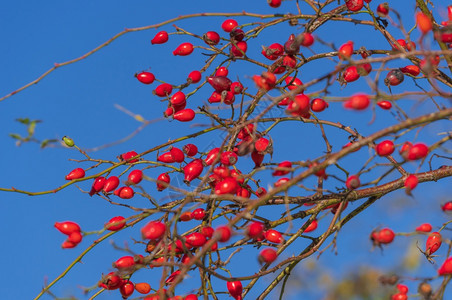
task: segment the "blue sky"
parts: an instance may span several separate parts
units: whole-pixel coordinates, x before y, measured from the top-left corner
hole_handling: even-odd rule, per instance
[[[43,120],[36,126],[36,139],[59,139],[65,135],[71,136],[82,149],[90,149],[117,141],[133,132],[141,124],[114,106],[119,105],[150,120],[158,120],[127,142],[90,153],[93,158],[115,160],[119,154],[133,150],[141,152],[172,139],[197,131],[201,128],[161,119],[165,105],[151,93],[157,84],[147,86],[139,83],[133,74],[150,69],[159,79],[175,84],[183,83],[189,72],[200,68],[206,58],[198,48],[188,57],[174,57],[171,53],[177,45],[188,40],[200,45],[199,41],[174,34],[165,45],[150,45],[150,39],[160,30],[174,31],[174,27],[166,25],[160,28],[126,34],[95,54],[79,62],[58,69],[37,84],[0,103],[0,165],[0,187],[39,191],[51,190],[65,183],[64,176],[75,167],[89,168],[90,163],[72,161],[84,159],[76,150],[59,147],[40,149],[38,144],[26,143],[17,148],[9,133],[26,134],[26,128],[14,119],[25,118]],[[66,1],[12,1],[0,4],[1,48],[0,96],[5,95],[33,80],[57,63],[61,63],[83,55],[125,28],[132,28],[155,24],[180,15],[201,12],[297,13],[294,1],[285,1],[279,9],[272,9],[263,1],[213,1],[203,0],[190,2],[177,0],[169,2],[159,1],[135,1],[125,4],[121,1],[70,2]],[[85,231],[99,230],[111,217],[118,215],[130,216],[134,213],[122,207],[110,205],[99,197],[90,197],[82,193],[74,185],[57,193],[34,197],[13,193],[0,193],[0,214],[3,221],[0,232],[4,240],[2,249],[4,282],[8,287],[1,292],[4,299],[29,299],[36,296],[46,280],[53,280],[95,237],[87,237],[76,249],[63,250],[59,247],[65,237],[52,227],[56,221],[72,220],[78,222]],[[407,247],[409,239],[401,237],[382,254],[378,251],[370,252],[371,245],[366,236],[377,226],[389,226],[400,232],[408,232],[420,223],[429,222],[439,225],[451,219],[439,211],[439,205],[447,200],[449,178],[436,183],[424,183],[409,199],[401,190],[383,198],[375,206],[352,221],[343,230],[338,240],[338,257],[328,251],[319,259],[319,264],[334,267],[333,276],[352,265],[365,265],[371,260],[383,269],[388,269],[399,261]],[[323,154],[325,147],[317,127],[305,124],[294,124],[275,128],[270,133],[275,142],[273,161],[313,159]],[[83,298],[79,286],[95,285],[102,274],[112,270],[111,263],[123,254],[107,243],[95,248],[51,291],[59,297],[72,296]],[[370,27],[361,28],[352,24],[334,23],[315,32],[323,41],[333,42],[337,47],[349,40],[355,41],[356,47],[365,46],[370,49],[389,49],[387,42]],[[371,110],[361,113],[344,111],[339,103],[332,103],[327,111],[321,114],[322,118],[346,124],[366,135],[397,122],[394,114],[376,108],[376,121],[370,125]],[[261,46],[276,42],[284,43],[290,33],[301,32],[301,28],[283,24],[262,32],[260,37],[249,42],[249,56],[264,61],[260,52]],[[225,17],[207,17],[176,22],[181,28],[200,35],[209,30],[215,30],[225,37],[220,26]],[[450,123],[438,122],[422,130],[409,132],[400,142],[410,139],[431,143],[438,140],[436,134],[450,129]],[[261,68],[238,61],[230,67],[230,78],[238,78],[255,92],[251,77],[262,72]],[[305,83],[333,69],[337,61],[320,60],[304,67],[298,76]],[[337,82],[330,90],[334,96],[344,96],[359,92],[369,92],[366,79],[362,78],[342,89]],[[357,172],[370,155],[367,148],[340,162],[352,172]],[[138,226],[115,234],[114,242],[122,246],[126,240],[135,252],[142,251],[139,245],[132,245],[132,238],[139,239]],[[400,101],[413,117],[435,109],[429,100],[412,107],[414,99]],[[203,151],[222,144],[216,132],[193,140]],[[405,24],[413,25],[413,4],[391,3],[401,14]],[[347,142],[348,135],[328,127],[326,132],[330,137],[335,151]],[[211,92],[210,86],[189,99],[188,107],[195,109],[205,103]],[[250,260],[244,253],[231,266],[233,275],[247,275],[241,264]],[[184,295],[199,283],[194,275],[177,290]],[[415,274],[430,276],[436,272],[424,259]],[[392,88],[395,94],[415,88],[407,77],[405,85]],[[389,67],[399,67],[409,63],[407,59],[389,63]],[[198,115],[193,124],[208,125],[210,121]],[[136,275],[142,280],[148,280],[152,271],[143,271]],[[254,298],[267,282],[266,278],[249,297]],[[316,43],[312,49],[316,52],[327,51],[327,47]],[[272,179],[268,172],[260,175],[263,182],[270,184]],[[98,299],[110,299],[117,296],[116,292],[102,294]],[[251,171],[252,166],[247,159],[242,162],[243,170]],[[245,17],[237,19],[241,25],[257,20]],[[419,164],[411,163],[406,166],[409,172],[415,172]],[[133,199],[134,206],[146,205],[145,199]],[[438,251],[439,263],[447,255],[444,248]],[[435,159],[433,164],[436,169],[448,160]],[[435,7],[435,13],[444,17],[442,6]],[[156,177],[160,171],[151,169],[146,174]],[[84,182],[79,186],[84,190],[89,189],[90,182]],[[244,249],[252,255],[257,256],[257,249]],[[246,270],[259,267],[254,260]],[[275,218],[280,215],[271,216],[276,212],[268,210],[265,215]],[[302,5],[303,12],[312,13],[308,6]],[[331,180],[330,189],[341,185]],[[169,194],[152,194],[163,199]],[[374,10],[377,4],[374,0],[370,5]],[[365,182],[375,177],[363,176]],[[302,262],[297,272],[304,272]],[[147,158],[155,160],[155,152]],[[428,166],[424,165],[420,170],[425,172]],[[316,294],[304,294],[315,299]],[[295,254],[299,249],[288,248]],[[368,38],[370,31],[376,38]],[[273,116],[284,113],[273,111]],[[414,30],[412,37],[419,38]],[[220,299],[229,298],[220,294]],[[303,49],[305,55],[312,54]]]

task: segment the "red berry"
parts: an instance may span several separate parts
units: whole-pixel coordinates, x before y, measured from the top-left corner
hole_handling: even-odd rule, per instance
[[[314,231],[316,228],[317,230],[318,224],[318,222],[315,218],[308,226],[304,231],[304,233],[306,233]]]
[[[274,176],[282,176],[288,174],[292,171],[292,163],[289,161],[284,161],[280,163],[279,163],[277,167],[273,173],[271,174]]]
[[[143,177],[143,172],[140,170],[134,170],[129,173],[127,182],[125,183],[130,185],[133,184],[137,184],[141,182]]]
[[[106,193],[113,191],[118,187],[120,182],[118,177],[116,176],[110,176],[108,179],[107,178],[103,187],[103,191]]]
[[[388,110],[392,108],[392,103],[388,101],[379,101],[378,100],[377,105],[383,109]]]
[[[217,32],[213,31],[209,31],[203,35],[203,40],[204,40],[206,44],[211,45],[216,45],[218,44],[220,40],[220,36]]]
[[[243,40],[245,36],[245,34],[243,30],[237,27],[235,27],[230,33],[230,37],[232,41],[238,42]]]
[[[327,176],[326,173],[325,169],[321,169],[315,173],[313,174],[316,175],[318,177],[320,177],[324,179],[327,179],[328,178],[328,174]],[[311,168],[317,166],[318,164],[319,163],[315,162],[313,163],[308,167]]]
[[[303,38],[301,44],[302,46],[307,47],[311,46],[314,42],[314,39],[311,33],[307,32],[306,32],[302,34]]]
[[[235,98],[234,94],[230,91],[223,91],[221,94],[220,102],[223,102],[225,104],[230,105],[234,103],[235,99]]]
[[[67,241],[76,245],[80,243],[81,242],[83,237],[81,233],[82,232],[77,231],[73,231],[68,237]]]
[[[116,216],[116,217],[111,218],[108,223],[106,223],[104,227],[108,230],[112,231],[116,231],[121,229],[125,226],[126,222],[124,217],[120,216]]]
[[[194,294],[187,294],[189,295],[185,296],[184,300],[198,300],[198,296]]]
[[[201,159],[195,159],[184,167],[183,169],[184,173],[184,182],[188,183],[195,179],[196,178],[202,173],[203,169],[203,164]]]
[[[279,244],[283,242],[283,238],[280,232],[277,231],[272,229],[269,229],[264,233],[265,239],[269,241],[270,242],[274,243]]]
[[[213,228],[209,226],[205,226],[200,229],[200,233],[204,235],[205,236],[207,237],[205,238],[211,238],[213,236],[214,230]]]
[[[409,297],[405,294],[401,293],[397,293],[391,296],[391,300],[407,300],[408,298]]]
[[[387,75],[384,81],[384,84],[388,86],[390,86],[388,85],[394,86],[398,85],[404,81],[404,76],[403,72],[399,69],[392,69]]]
[[[264,231],[264,227],[262,223],[258,222],[252,222],[247,228],[246,233],[248,237],[256,240],[261,239],[263,236]]]
[[[166,230],[166,226],[162,222],[156,221],[151,221],[142,228],[141,229],[142,239],[156,240],[160,239],[164,234]]]
[[[122,199],[129,199],[133,197],[134,196],[134,192],[132,188],[127,186],[119,189],[117,195],[118,196]]]
[[[412,143],[410,142],[405,142],[402,146],[399,151],[400,155],[406,159],[407,156],[410,148],[412,147]]]
[[[267,194],[267,192],[265,188],[261,187],[259,187],[255,192],[256,196],[261,197]]]
[[[83,178],[85,176],[85,172],[84,169],[80,168],[77,168],[73,170],[67,175],[66,175],[65,179],[67,180],[71,180]]]
[[[310,98],[307,96],[303,94],[299,94],[294,97],[293,101],[290,102],[285,112],[294,116],[309,117],[310,102]]]
[[[398,48],[399,44],[402,48],[406,49],[406,41],[402,39],[398,39],[396,42],[398,43],[392,45],[393,50],[399,50]]]
[[[259,152],[268,153],[269,148],[271,148],[271,144],[269,140],[266,138],[260,137],[262,138],[257,139],[255,143],[254,144],[255,150]]]
[[[231,32],[234,28],[238,26],[238,22],[233,19],[228,19],[224,21],[221,26],[224,31],[227,32]]]
[[[231,151],[227,151],[220,154],[220,161],[223,165],[228,166],[236,164],[237,160],[238,162],[238,158],[237,154]]]
[[[360,76],[358,72],[358,70],[356,66],[351,66],[347,68],[346,68],[343,74],[342,73],[342,78],[346,83],[356,81]]]
[[[129,164],[134,163],[139,161],[139,158],[134,159],[130,160],[131,158],[136,156],[138,155],[137,152],[133,151],[129,151],[129,152],[124,153],[119,156],[119,157],[121,161],[128,161]]]
[[[288,39],[284,45],[284,51],[289,55],[297,55],[299,51],[300,45],[301,44],[299,40],[299,39],[296,38],[294,34],[291,34]]]
[[[302,81],[300,79],[289,76],[287,78],[286,76],[285,83],[287,84],[287,88],[290,90],[294,90],[295,89],[299,86],[303,85]]]
[[[344,103],[344,107],[347,108],[357,110],[362,110],[366,109],[369,105],[370,104],[370,100],[368,96],[364,94],[357,94],[352,96],[345,102]]]
[[[420,73],[420,68],[418,66],[414,65],[409,65],[399,69],[403,72],[403,73],[412,75],[413,76],[418,76]]]
[[[391,243],[394,239],[395,238],[395,234],[391,229],[387,228],[382,228],[378,233],[378,242],[382,244],[387,244]]]
[[[191,220],[192,219],[191,214],[191,212],[187,211],[183,213],[182,213],[179,218],[180,221],[186,222]]]
[[[275,188],[276,187],[278,187],[283,185],[289,181],[290,179],[286,177],[284,177],[279,179],[274,183]]]
[[[354,12],[357,11],[361,10],[363,8],[364,4],[363,5],[363,0],[345,0],[346,5],[349,10]]]
[[[177,56],[177,55],[181,56],[185,56],[189,55],[193,52],[194,48],[192,44],[187,42],[181,44],[173,51],[173,55]]]
[[[170,151],[164,153],[159,156],[158,156],[157,160],[162,162],[165,163],[173,163],[175,162],[173,157]]]
[[[197,83],[201,80],[202,74],[201,76],[201,72],[200,72],[196,70],[189,73],[188,77],[187,81],[190,83]]]
[[[388,140],[384,140],[376,145],[376,151],[377,155],[382,156],[387,156],[391,155],[394,151],[395,149],[394,144],[392,141]]]
[[[158,96],[161,97],[166,97],[171,94],[172,90],[172,85],[171,85],[167,83],[163,83],[156,87],[156,88],[153,93]]]
[[[277,259],[277,251],[272,248],[264,248],[260,253],[258,257],[258,261],[262,264],[270,264]]]
[[[192,218],[196,220],[203,220],[206,214],[205,215],[205,210],[202,208],[198,208],[194,210],[191,214]]]
[[[222,66],[223,67],[218,68],[215,73],[215,76],[227,76],[228,74],[228,69],[226,67]]]
[[[170,102],[172,106],[180,106],[185,104],[186,102],[186,97],[184,93],[180,91],[178,91],[171,97]]]
[[[251,135],[255,133],[255,128],[254,124],[248,124],[248,125],[242,128],[239,133],[237,137],[242,140],[247,138]]]
[[[159,31],[161,32],[157,33],[151,41],[152,44],[162,44],[167,42],[168,40],[168,33],[165,31]]]
[[[397,51],[399,50],[397,46],[396,45],[398,44],[403,48],[409,51],[415,50],[416,48],[416,44],[413,42],[409,42],[408,45],[406,41],[402,39],[398,39],[397,42],[397,44],[392,45],[393,50]]]
[[[173,118],[181,122],[188,122],[193,120],[195,116],[195,112],[191,109],[184,109],[174,113]]]
[[[426,243],[426,248],[425,253],[429,256],[431,255],[439,249],[442,243],[442,237],[440,233],[438,232],[432,232],[428,237]]]
[[[173,282],[180,273],[182,271],[178,270],[174,272],[166,279],[165,284],[169,285],[170,284]],[[178,298],[177,300],[179,300]]]
[[[81,230],[80,226],[76,223],[71,221],[66,221],[64,222],[60,222],[62,223],[56,222],[54,225],[54,227],[62,233],[68,235],[69,235],[74,232],[80,232]]]
[[[448,211],[452,211],[452,201],[450,201],[446,202],[446,203],[441,206],[443,207],[441,207],[444,212]]]
[[[409,290],[407,286],[402,284],[397,284],[396,286],[400,293],[405,294],[407,294]]]
[[[216,148],[211,149],[208,153],[204,161],[206,165],[211,165],[219,158],[220,154],[219,155],[220,148],[216,147]]]
[[[263,72],[261,76],[255,75],[253,76],[253,80],[257,86],[261,89],[268,91],[274,88],[277,80],[274,74],[269,72]]]
[[[272,60],[276,60],[279,57],[284,54],[284,48],[281,44],[277,43],[273,43],[275,44],[272,44],[268,47],[263,47],[263,49],[261,53],[268,59]]]
[[[296,64],[296,60],[295,56],[291,55],[286,55],[283,60],[283,67],[284,65],[286,69],[291,69],[295,68]]]
[[[192,144],[186,144],[182,149],[185,154],[190,157],[194,156],[198,153],[198,149],[196,145]]]
[[[310,106],[312,111],[317,112],[321,112],[327,108],[329,106],[327,102],[320,98],[316,98],[312,100]]]
[[[388,3],[385,2],[378,5],[377,9],[377,13],[379,17],[384,18],[388,16],[389,12],[389,7]]]
[[[237,94],[241,94],[243,90],[243,85],[239,82],[235,82],[231,83],[230,87],[230,91],[237,95]]]
[[[231,54],[234,56],[239,57],[243,57],[247,50],[247,43],[244,41],[240,41],[235,44],[236,45],[232,44],[231,49]]]
[[[432,225],[428,223],[424,223],[422,224],[416,228],[416,231],[421,232],[430,232],[432,229]]]
[[[364,64],[357,65],[357,71],[359,75],[363,76],[367,76],[372,70],[372,65],[368,63],[364,63]]]
[[[185,157],[183,151],[176,147],[172,147],[170,151],[170,153],[174,162],[178,162],[179,163],[183,162]]]
[[[407,194],[411,194],[409,193],[416,187],[418,183],[418,179],[416,175],[410,175],[405,179],[404,186],[405,184]]]
[[[141,294],[147,294],[151,291],[151,287],[148,283],[142,282],[140,283],[136,283],[135,286],[135,290]]]
[[[73,243],[69,241],[64,241],[61,246],[64,249],[70,249],[75,247],[78,245],[75,243]]]
[[[99,287],[106,288],[104,289],[110,290],[114,290],[119,288],[122,283],[122,279],[114,272],[111,272],[104,276],[103,276],[102,280],[98,283]]]
[[[353,53],[353,43],[352,41],[348,41],[348,42],[344,44],[339,48],[338,53],[339,58],[343,60],[348,59],[350,58]],[[350,0],[352,1],[354,0]],[[361,9],[360,7],[359,9]]]
[[[239,186],[236,180],[232,177],[227,177],[216,184],[214,190],[215,190],[215,194],[219,195],[228,194],[234,194],[236,193]]]
[[[239,184],[243,184],[245,179],[240,170],[236,169],[238,170],[232,169],[230,175],[231,173],[231,177],[235,178],[235,179]]]
[[[89,194],[91,196],[101,191],[104,186],[106,180],[104,177],[100,176],[101,177],[97,177],[94,181]]]
[[[347,189],[352,190],[356,189],[357,188],[361,185],[360,180],[358,176],[359,175],[352,175],[348,177],[346,181],[346,185]]]
[[[416,15],[416,21],[418,29],[423,33],[421,34],[425,34],[432,30],[433,26],[432,22],[428,16],[421,12],[417,12]]]
[[[208,83],[214,88],[216,92],[220,93],[224,91],[228,91],[230,89],[232,82],[231,80],[224,76],[216,76],[212,77],[208,77]]]
[[[276,8],[277,8],[281,5],[282,1],[283,0],[267,0],[268,3],[271,7]]]
[[[170,178],[168,174],[166,173],[161,173],[157,178],[157,189],[158,191],[162,191],[165,189],[166,189],[170,182]]]
[[[448,257],[450,258],[447,258],[440,268],[439,267],[438,273],[440,276],[451,275],[452,275],[452,257]]]
[[[155,77],[152,73],[148,72],[140,72],[142,73],[135,74],[135,77],[142,83],[146,84],[150,84],[154,82],[155,78]]]
[[[188,235],[187,234],[185,241],[192,247],[198,248],[203,246],[207,241],[206,237],[202,234],[198,232],[194,232]]]
[[[425,158],[428,154],[429,149],[428,148],[425,144],[421,143],[419,143],[414,145],[408,150],[407,159],[410,160],[415,160]]]
[[[215,233],[216,235],[217,233],[220,235],[219,240],[219,242],[227,242],[230,238],[232,234],[232,233],[231,229],[227,226],[221,226],[216,228]]]
[[[135,258],[132,256],[123,256],[117,260],[112,264],[114,268],[121,269],[127,269],[135,265]]]
[[[242,284],[240,281],[228,281],[227,284],[227,288],[230,295],[236,300],[242,300],[242,293],[243,289]]]

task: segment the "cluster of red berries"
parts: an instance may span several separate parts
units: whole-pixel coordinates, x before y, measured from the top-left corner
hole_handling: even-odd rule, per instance
[[[195,144],[187,144],[181,148],[173,146],[157,157],[158,164],[175,169],[159,174],[155,181],[157,192],[171,187],[171,172],[182,170],[186,184],[198,179],[207,167],[211,170],[205,187],[209,188],[214,199],[222,195],[237,196],[234,200],[249,199],[253,193],[258,197],[264,197],[268,192],[256,182],[255,190],[248,183],[247,176],[236,167],[240,156],[250,155],[255,168],[262,168],[266,154],[273,154],[273,141],[264,133],[258,131],[254,123],[242,124],[237,134],[237,141],[229,149],[217,147],[202,153]],[[116,260],[112,266],[117,270],[102,277],[98,286],[108,290],[119,290],[123,298],[128,298],[136,291],[145,295],[144,299],[159,299],[161,293],[167,293],[164,289],[152,294],[149,283],[133,283],[128,276],[140,268],[157,267],[176,261],[184,265],[193,265],[193,255],[199,248],[210,252],[218,250],[218,243],[227,243],[234,233],[230,223],[213,228],[203,223],[190,232],[179,236],[173,240],[169,239],[171,226],[162,219],[150,221],[141,228],[141,238],[146,241],[146,252],[151,254],[152,260],[142,255],[124,256]],[[276,89],[289,93],[297,93],[277,100],[278,108],[284,107],[286,114],[292,117],[309,119],[313,113],[323,112],[330,105],[322,98],[311,99],[306,93],[304,83],[295,76],[288,76],[296,67],[301,47],[311,47],[315,41],[314,36],[308,31],[297,35],[291,34],[284,44],[276,43],[263,47],[261,54],[273,63],[267,70],[251,77],[261,95]],[[152,93],[168,102],[163,116],[183,122],[192,121],[196,114],[192,109],[186,108],[188,95],[181,91],[187,86],[202,81],[202,70],[188,73],[186,84],[176,87],[168,83],[160,83]],[[253,242],[265,242],[267,246],[258,253],[258,262],[268,266],[278,259],[278,250],[285,240],[282,233],[259,222],[250,220],[242,235]],[[129,199],[135,195],[133,187],[141,182],[144,176],[142,170],[135,169],[129,172],[123,186],[118,176],[110,175],[96,177],[89,192],[90,197],[96,194]],[[208,83],[213,90],[207,102],[234,105],[237,95],[245,96],[245,88],[240,81],[232,81],[227,67],[219,65],[212,76],[207,77],[203,84]],[[337,55],[344,67],[339,75],[339,81],[343,84],[351,83],[372,72],[372,65],[368,63],[354,64],[351,57],[358,53],[365,60],[371,53],[363,50],[355,51],[353,41],[348,41],[339,47]],[[246,59],[248,47],[245,32],[235,19],[227,19],[220,26],[230,37],[222,39],[230,43],[228,50],[232,60]],[[415,77],[422,72],[427,73],[428,66],[438,66],[440,57],[427,57],[418,64],[389,70],[383,82],[388,87],[398,86],[404,81],[405,75]],[[74,248],[83,238],[79,224],[67,221],[54,224],[58,230],[68,236],[62,248]],[[413,161],[426,158],[429,152],[428,146],[422,143],[405,142],[398,151],[405,161]],[[419,233],[428,233],[424,254],[429,258],[439,249],[443,239],[439,232],[432,232],[432,226],[426,222],[415,229]],[[280,161],[273,169],[272,176],[279,177],[272,185],[276,188],[290,184],[291,179],[287,175],[292,174],[296,169],[291,161]],[[345,108],[359,111],[367,109],[371,103],[371,97],[363,93],[358,93],[347,98],[343,104]],[[209,213],[203,207],[176,213],[178,222],[206,221]],[[370,238],[376,247],[392,243],[396,235],[390,227],[372,231]],[[392,140],[384,140],[376,144],[375,151],[378,156],[387,157],[393,154],[396,148]],[[432,31],[432,23],[429,17],[420,12],[416,14],[416,24],[423,36]],[[121,216],[115,216],[104,225],[105,230],[116,231],[123,229],[127,224],[127,219]],[[227,281],[227,290],[235,300],[242,300],[243,289],[241,281]],[[131,168],[142,159],[134,150],[119,155],[120,162]],[[214,31],[208,31],[201,37],[204,43],[213,49],[222,41],[220,34]],[[191,55],[197,46],[185,41],[172,52],[175,56]],[[400,39],[392,46],[394,51],[412,51],[416,49],[416,44],[408,40]],[[345,184],[348,194],[362,186],[358,173],[347,177]],[[404,185],[408,194],[417,186],[419,179],[416,174],[404,176]],[[345,0],[347,8],[353,12],[361,10],[370,0]],[[138,81],[147,85],[153,84],[156,78],[151,72],[143,71],[135,75]],[[166,43],[170,37],[166,31],[159,31],[150,42],[154,45]],[[66,176],[66,180],[78,180],[85,177],[85,170],[77,167]],[[452,258],[448,258],[438,271],[439,275],[452,275]],[[169,285],[182,278],[182,268],[177,269],[166,278],[165,284]],[[391,299],[407,299],[408,286],[397,284],[398,292]],[[450,32],[441,29],[435,33],[435,38],[447,43],[451,43]],[[384,3],[377,6],[377,13],[381,19],[387,17],[391,10],[388,4]],[[304,234],[314,231],[319,226],[317,218],[305,224]],[[325,207],[335,214],[340,208],[345,209],[348,203],[336,203]],[[392,101],[381,100],[375,103],[384,110],[392,109]],[[192,294],[184,296],[175,296],[168,299],[198,300],[197,295]],[[314,172],[321,179],[328,179],[325,168]],[[274,8],[281,6],[281,0],[268,0],[269,5]],[[443,211],[452,211],[452,202],[447,202],[442,207]],[[315,168],[320,162],[313,162],[308,167]],[[452,9],[450,9],[449,24],[451,20]],[[352,146],[352,141],[343,147]]]
[[[76,223],[71,221],[66,221],[62,222],[55,222],[54,227],[62,233],[68,236],[67,240],[62,243],[62,248],[65,249],[73,248],[75,247],[82,241],[83,237],[80,226]]]

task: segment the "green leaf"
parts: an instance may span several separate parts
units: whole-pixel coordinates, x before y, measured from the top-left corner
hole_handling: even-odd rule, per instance
[[[35,131],[36,123],[37,123],[36,120],[32,120],[27,129],[29,137],[33,136]]]
[[[30,119],[28,118],[19,118],[15,120],[23,124],[28,125],[30,123]]]
[[[41,148],[45,148],[48,144],[58,142],[60,142],[56,139],[46,139],[42,141],[40,147]]]
[[[14,133],[10,133],[9,136],[13,138],[13,139],[22,140],[23,138],[18,134]]]

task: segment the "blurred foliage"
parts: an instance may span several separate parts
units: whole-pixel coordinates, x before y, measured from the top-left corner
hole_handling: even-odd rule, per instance
[[[36,126],[37,124],[43,122],[40,120],[31,120],[28,118],[17,118],[16,121],[26,126],[27,135],[23,136],[17,133],[10,133],[9,136],[14,139],[16,140],[16,146],[20,146],[24,143],[30,142],[34,142],[40,144],[40,148],[50,147],[48,146],[54,145],[60,141],[57,139],[48,139],[40,140],[36,138],[35,137],[35,132]]]

